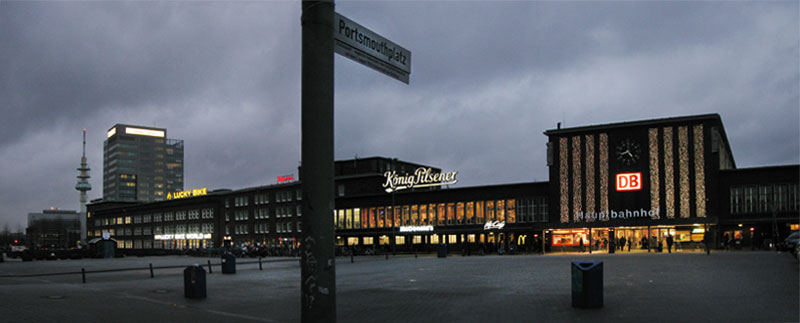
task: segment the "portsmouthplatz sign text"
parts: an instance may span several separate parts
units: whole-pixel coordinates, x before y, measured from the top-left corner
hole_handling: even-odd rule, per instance
[[[408,84],[411,70],[411,52],[374,32],[337,13],[334,13],[334,52],[400,81]]]
[[[386,192],[389,193],[400,190],[423,187],[440,186],[455,184],[457,183],[456,176],[458,172],[456,171],[444,173],[434,173],[431,168],[421,167],[415,170],[414,174],[407,174],[401,175],[394,171],[387,171],[384,175],[387,181],[382,185]]]

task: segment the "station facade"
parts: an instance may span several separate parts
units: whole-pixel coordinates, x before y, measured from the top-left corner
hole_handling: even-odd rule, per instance
[[[399,252],[427,252],[446,242],[450,250],[466,253],[493,252],[540,252],[590,250],[658,250],[669,238],[682,250],[701,250],[707,241],[712,249],[726,246],[759,248],[784,237],[798,226],[800,165],[737,169],[720,116],[711,114],[549,130],[544,132],[547,137],[547,159],[550,181],[458,188],[458,172],[381,157],[335,161],[335,199],[334,222],[339,247]],[[300,181],[236,190],[198,190],[173,194],[179,198],[153,203],[98,201],[88,205],[89,236],[101,236],[104,232],[120,241],[119,246],[126,249],[176,249],[250,245],[284,245],[296,247],[302,233],[301,185]]]

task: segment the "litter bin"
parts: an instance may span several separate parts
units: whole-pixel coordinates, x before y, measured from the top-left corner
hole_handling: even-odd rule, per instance
[[[447,245],[445,244],[439,244],[437,253],[439,258],[446,258],[447,256]]]
[[[571,269],[572,275],[572,307],[590,308],[603,307],[603,261],[578,261],[572,263]]]
[[[184,289],[186,298],[206,298],[206,282],[205,271],[202,267],[197,264],[186,267],[184,271]]]
[[[222,255],[222,273],[225,274],[235,274],[236,270],[236,258],[234,254],[227,252]]]

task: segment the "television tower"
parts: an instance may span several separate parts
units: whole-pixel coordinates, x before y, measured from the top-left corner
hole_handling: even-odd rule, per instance
[[[90,169],[87,164],[87,160],[85,155],[86,135],[86,127],[83,130],[83,153],[81,159],[80,167],[76,169],[81,173],[77,177],[79,180],[75,187],[76,190],[80,191],[80,215],[81,237],[81,243],[87,243],[87,229],[86,225],[87,217],[86,203],[87,199],[87,191],[91,190],[91,186],[88,182],[89,177],[88,173]]]

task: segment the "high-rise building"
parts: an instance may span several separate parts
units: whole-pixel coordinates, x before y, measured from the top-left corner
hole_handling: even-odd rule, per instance
[[[165,200],[168,192],[183,191],[183,161],[184,151],[183,140],[167,139],[167,130],[162,128],[145,127],[121,124],[117,124],[108,130],[107,138],[104,142],[103,177],[103,199],[109,201],[158,201]]]

